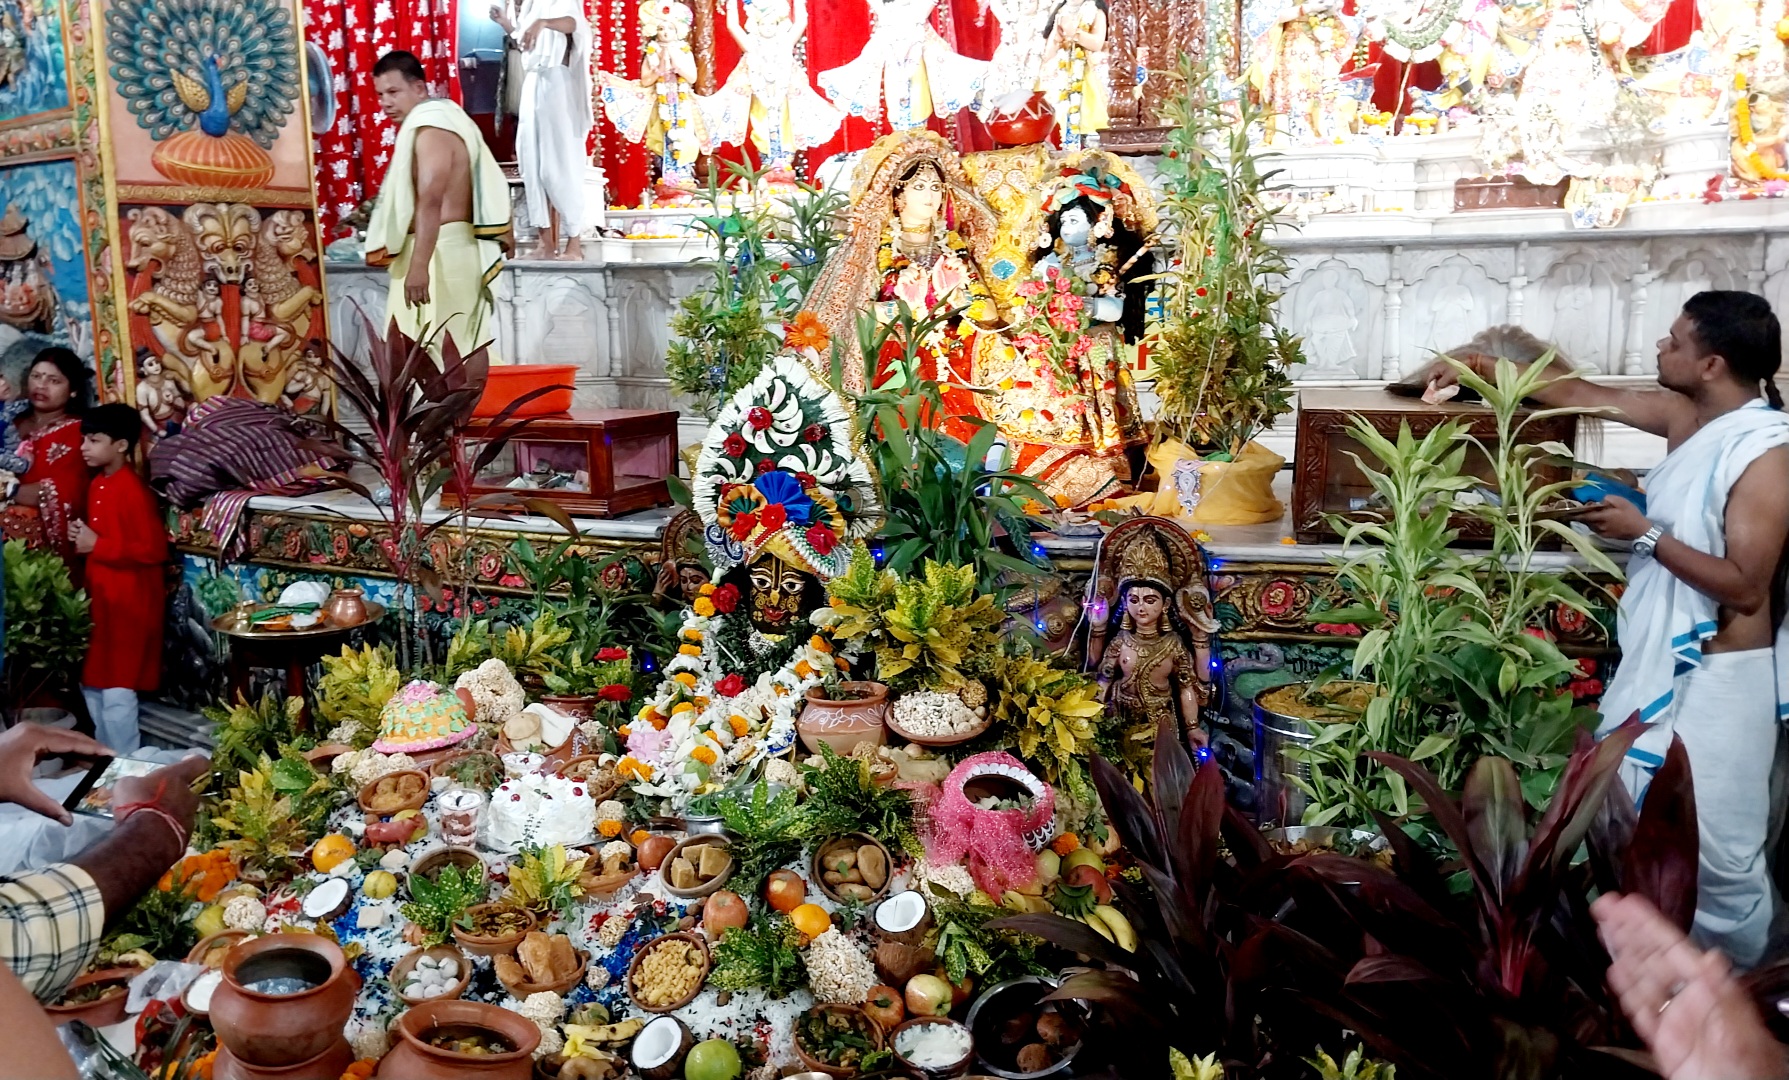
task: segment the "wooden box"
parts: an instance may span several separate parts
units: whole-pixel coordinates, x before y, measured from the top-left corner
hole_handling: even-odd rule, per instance
[[[1468,432],[1489,447],[1497,442],[1495,420],[1488,408],[1481,403],[1429,405],[1418,398],[1401,397],[1377,388],[1304,389],[1299,392],[1292,515],[1296,539],[1301,543],[1318,543],[1340,539],[1326,519],[1328,514],[1348,515],[1372,510],[1367,501],[1376,493],[1350,452],[1378,471],[1377,458],[1348,433],[1356,414],[1365,417],[1382,436],[1395,440],[1401,424],[1407,423],[1418,438],[1447,419],[1463,418]],[[1574,447],[1578,417],[1566,414],[1531,423],[1522,433],[1524,443],[1555,442]],[[1476,447],[1468,450],[1463,471],[1490,480],[1491,464]],[[1484,540],[1488,534],[1480,521],[1462,519],[1458,524],[1464,541]],[[1569,479],[1566,467],[1546,467],[1538,471],[1543,483]]]
[[[614,517],[671,503],[666,479],[674,473],[677,459],[678,415],[675,411],[598,409],[580,410],[536,419],[509,441],[476,478],[469,494],[474,498],[498,493],[551,500],[577,516]],[[474,420],[460,437],[469,456],[476,458],[491,430],[489,422]],[[443,491],[442,504],[453,507],[458,501],[451,491]]]
[[[1454,189],[1454,212],[1529,209],[1563,209],[1570,178],[1551,185],[1539,185],[1519,177],[1495,176],[1456,179]]]

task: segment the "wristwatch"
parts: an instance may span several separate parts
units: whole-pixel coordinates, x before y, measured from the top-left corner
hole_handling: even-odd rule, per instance
[[[1657,524],[1652,524],[1650,528],[1642,535],[1633,541],[1631,549],[1634,555],[1641,557],[1652,557],[1659,541],[1664,534],[1664,528]]]

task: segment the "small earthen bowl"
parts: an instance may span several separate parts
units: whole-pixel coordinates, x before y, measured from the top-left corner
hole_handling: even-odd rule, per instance
[[[454,939],[465,952],[475,955],[490,957],[513,954],[527,933],[535,929],[538,923],[532,914],[522,911],[528,920],[527,925],[512,934],[493,936],[480,935],[462,930],[457,923],[451,928]],[[504,906],[496,903],[474,905],[466,910],[468,915],[484,909],[498,908]]]
[[[392,968],[389,978],[393,991],[406,1005],[415,1006],[432,1001],[442,1001],[458,999],[464,994],[470,982],[472,964],[456,946],[444,945],[413,951],[402,958]],[[456,960],[459,966],[459,974],[452,988],[446,993],[432,997],[413,997],[405,994],[403,987],[418,961],[425,957]]]
[[[574,951],[579,960],[577,967],[571,974],[557,981],[548,983],[525,982],[521,983],[510,983],[499,978],[499,981],[510,994],[519,1000],[524,1000],[531,994],[546,992],[563,994],[583,980],[588,966],[589,954],[587,950],[575,949]]]
[[[686,1005],[700,993],[712,968],[712,958],[705,939],[698,933],[681,931],[663,935],[647,943],[637,951],[627,970],[624,987],[631,1001],[642,1010],[654,1013],[670,1013]],[[648,953],[671,941],[680,941],[692,944],[700,950],[703,959],[701,976],[691,991],[678,1000],[669,1004],[659,1005],[648,1004],[640,999],[635,990],[635,978],[643,960]]]
[[[391,773],[362,787],[358,795],[358,801],[361,808],[366,813],[389,817],[408,810],[420,810],[426,803],[430,795],[430,778],[425,771],[412,769]],[[420,792],[399,804],[386,807],[375,808],[369,801],[374,787],[379,783],[387,779],[401,778],[406,776],[414,778],[420,785]]]
[[[668,852],[658,868],[663,889],[668,895],[682,899],[694,899],[708,896],[723,887],[737,869],[738,861],[731,851],[731,842],[720,836],[704,834],[690,836],[681,841]],[[718,845],[728,849],[731,860],[728,869],[709,881],[701,884],[694,889],[679,889],[670,883],[668,876],[670,865],[691,844],[698,846],[709,846]]]

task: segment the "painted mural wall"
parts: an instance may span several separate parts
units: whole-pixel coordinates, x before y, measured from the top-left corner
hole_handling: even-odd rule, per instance
[[[100,38],[105,163],[117,201],[103,220],[111,232],[112,268],[127,359],[110,383],[120,395],[142,407],[159,430],[178,423],[191,405],[217,394],[251,397],[307,412],[328,400],[322,362],[327,346],[298,9],[290,0],[94,0]]]
[[[90,303],[89,262],[83,231],[82,178],[98,164],[89,154],[83,161],[69,61],[70,20],[62,0],[0,0],[0,375],[19,388],[29,359],[47,345],[65,345],[92,361],[95,347],[95,331]]]

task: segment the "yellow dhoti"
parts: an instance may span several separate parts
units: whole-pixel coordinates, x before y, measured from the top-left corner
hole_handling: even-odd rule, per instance
[[[413,338],[425,338],[433,344],[450,337],[462,354],[488,343],[490,362],[502,363],[489,316],[493,306],[489,284],[477,270],[479,249],[470,222],[442,223],[429,268],[429,302],[417,306],[406,302],[404,280],[410,269],[414,235],[408,236],[389,265],[388,319],[395,318],[401,331]]]
[[[449,335],[463,353],[488,343],[492,362],[499,362],[494,336],[487,322],[492,305],[490,284],[500,271],[511,236],[509,184],[473,121],[456,103],[431,99],[410,111],[399,131],[387,175],[370,218],[366,238],[368,264],[387,267],[390,278],[387,320],[395,319],[403,333],[436,342]],[[459,136],[468,150],[473,221],[442,223],[430,263],[429,302],[418,306],[405,302],[404,279],[410,269],[415,213],[414,152],[417,131],[425,127],[441,128]]]

